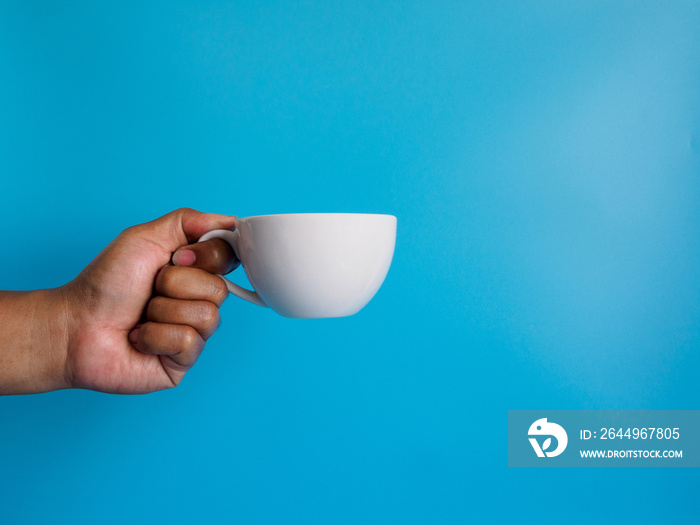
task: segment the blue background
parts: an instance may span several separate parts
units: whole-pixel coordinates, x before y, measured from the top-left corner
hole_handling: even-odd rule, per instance
[[[354,318],[292,321],[231,297],[223,306],[223,325],[179,389],[128,398],[76,390],[0,399],[0,520],[7,523],[387,523],[540,522],[547,517],[666,522],[696,521],[700,477],[696,469],[507,469],[507,409],[698,409],[700,398],[700,7],[694,2],[177,2],[18,2],[0,1],[0,187],[2,252],[1,290],[60,286],[75,276],[120,230],[182,206],[238,215],[313,211],[379,212],[396,214],[399,226],[396,254],[386,282],[374,300]]]

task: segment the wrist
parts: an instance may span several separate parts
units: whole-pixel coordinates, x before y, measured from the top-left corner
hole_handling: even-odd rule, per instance
[[[70,337],[72,329],[72,319],[71,310],[65,287],[54,289],[38,290],[30,293],[34,313],[32,317],[31,330],[32,331],[30,352],[33,357],[34,362],[32,366],[34,378],[33,383],[38,387],[37,391],[42,392],[71,388],[68,370],[68,353]]]
[[[0,368],[0,394],[22,394],[46,392],[71,387],[66,370],[66,362],[70,324],[70,315],[65,298],[65,292],[59,288],[52,290],[40,290],[28,292],[0,292],[0,360],[3,364]]]

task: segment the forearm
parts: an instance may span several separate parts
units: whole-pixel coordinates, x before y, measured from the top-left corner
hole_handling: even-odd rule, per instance
[[[0,292],[0,395],[37,393],[51,391],[69,387],[66,372],[68,329],[68,314],[61,288],[26,292]]]

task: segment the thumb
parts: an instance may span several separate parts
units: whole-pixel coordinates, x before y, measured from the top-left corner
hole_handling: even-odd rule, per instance
[[[155,242],[170,253],[174,252],[180,247],[197,240],[203,235],[211,230],[220,229],[234,230],[236,226],[237,216],[204,213],[188,208],[181,208],[165,215],[153,221],[143,224],[139,228],[151,241]]]

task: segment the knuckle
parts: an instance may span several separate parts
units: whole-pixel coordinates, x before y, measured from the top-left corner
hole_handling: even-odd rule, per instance
[[[184,326],[182,332],[181,337],[182,351],[187,352],[195,352],[202,348],[201,342],[201,338],[196,330],[190,326]]]
[[[213,304],[206,301],[202,306],[201,317],[202,321],[206,327],[210,329],[218,326],[220,316],[218,308]]]
[[[212,280],[213,285],[212,296],[219,307],[225,300],[228,296],[228,289],[226,284],[223,279],[217,277],[213,282]]]
[[[173,216],[177,217],[180,221],[184,217],[192,214],[197,212],[193,208],[185,207],[181,207],[171,212]]]
[[[217,268],[220,269],[224,266],[227,252],[227,244],[222,239],[216,239],[212,241],[211,250],[212,258]]]
[[[142,230],[142,225],[133,225],[126,228],[120,232],[119,237],[124,238],[128,238],[138,236]]]
[[[171,266],[166,266],[160,270],[157,283],[156,289],[161,292],[166,293],[172,290],[177,287],[177,283],[178,279],[177,272],[178,268]]]
[[[234,267],[237,259],[231,246],[227,242],[220,239],[216,239],[216,243],[214,246],[214,258],[216,269],[216,273],[222,274],[230,272]]]

